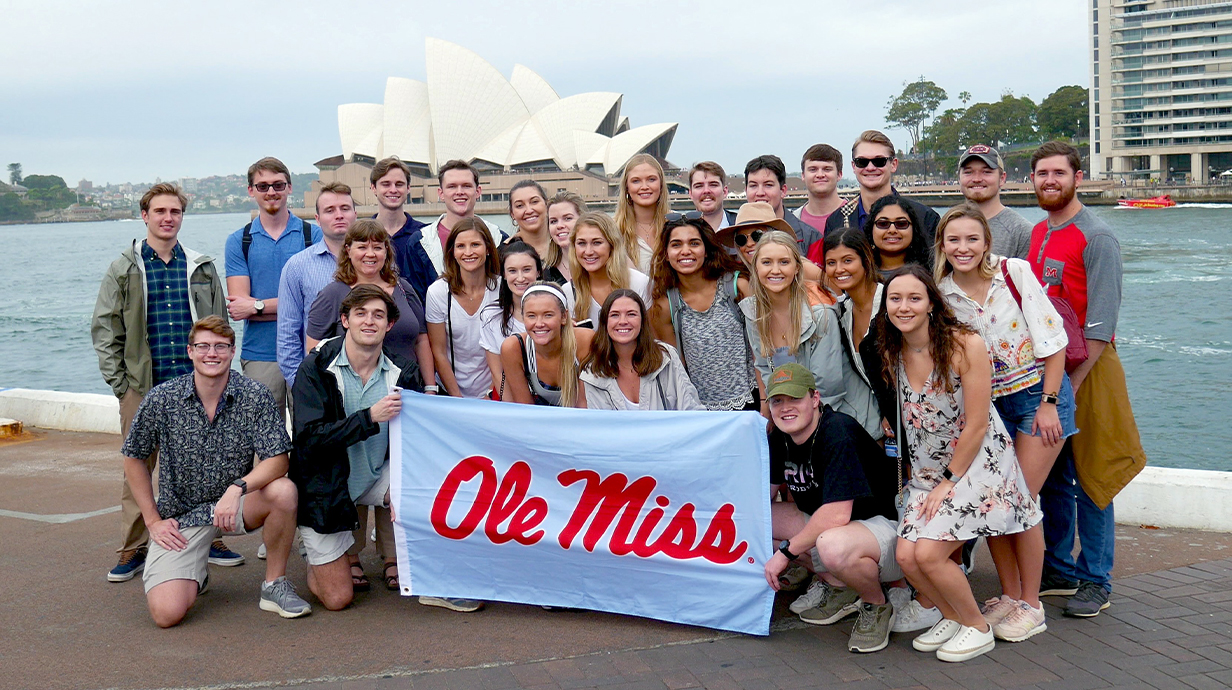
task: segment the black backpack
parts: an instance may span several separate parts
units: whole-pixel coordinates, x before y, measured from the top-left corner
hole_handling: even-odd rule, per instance
[[[248,222],[243,228],[242,243],[242,251],[246,264],[248,261],[250,247],[253,241],[251,232],[252,222]],[[313,244],[311,230],[313,226],[309,223],[303,220],[303,230],[304,246],[306,250]]]

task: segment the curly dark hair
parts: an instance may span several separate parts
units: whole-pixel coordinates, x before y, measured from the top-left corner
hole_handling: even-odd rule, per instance
[[[907,276],[915,277],[924,285],[930,304],[928,325],[931,353],[934,366],[934,376],[941,380],[947,393],[954,393],[953,374],[953,360],[956,354],[960,356],[963,351],[959,338],[964,335],[977,333],[973,329],[958,320],[946,303],[928,269],[918,264],[907,264],[889,273],[886,281],[884,314],[888,323],[877,329],[877,347],[881,356],[883,381],[896,382],[898,365],[902,360],[903,336],[889,316],[890,308],[888,301],[891,285],[895,279]]]
[[[726,273],[739,271],[742,266],[718,241],[713,230],[705,220],[700,218],[695,220],[686,220],[668,221],[664,226],[657,246],[651,261],[650,274],[654,299],[665,297],[669,288],[678,288],[680,284],[679,277],[667,258],[668,247],[673,231],[681,227],[691,227],[697,231],[705,249],[701,273],[707,280],[716,281]]]
[[[923,230],[919,216],[913,206],[895,194],[891,194],[876,201],[868,211],[863,230],[865,235],[873,249],[873,255],[878,267],[882,264],[880,250],[876,245],[874,240],[873,231],[875,220],[882,210],[889,206],[899,206],[910,221],[912,228],[912,237],[904,256],[904,264],[917,264],[932,268],[931,248]]]

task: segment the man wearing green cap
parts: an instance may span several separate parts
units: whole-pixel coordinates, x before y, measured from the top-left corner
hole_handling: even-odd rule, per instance
[[[813,375],[806,367],[790,362],[773,370],[766,390],[774,429],[769,434],[772,496],[785,484],[795,502],[772,502],[772,531],[779,548],[764,568],[770,586],[779,590],[779,576],[793,560],[800,559],[818,573],[813,585],[789,607],[807,623],[827,626],[858,612],[859,618],[851,633],[849,649],[854,652],[873,652],[885,648],[896,616],[893,606],[887,599],[881,583],[896,582],[904,577],[895,560],[897,512],[895,505],[897,473],[892,461],[857,421],[822,404]]]

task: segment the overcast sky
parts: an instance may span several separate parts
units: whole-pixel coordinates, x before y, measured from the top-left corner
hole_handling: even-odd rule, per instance
[[[956,106],[958,92],[969,91],[977,101],[997,99],[1006,88],[1039,101],[1061,85],[1088,83],[1086,1],[1066,0],[955,2],[927,0],[698,1],[594,3],[558,0],[441,2],[142,2],[23,2],[0,0],[0,163],[21,162],[26,174],[59,174],[72,185],[83,177],[97,184],[240,173],[261,155],[278,155],[296,172],[313,172],[312,162],[340,152],[335,106],[353,102],[380,102],[389,75],[424,80],[424,38],[437,37],[472,49],[507,77],[518,62],[542,75],[562,97],[591,90],[623,93],[622,111],[634,126],[662,122],[680,123],[669,157],[678,166],[713,158],[735,173],[756,154],[777,153],[793,171],[807,145],[828,141],[844,151],[863,128],[884,128],[901,148],[909,142],[905,131],[887,129],[884,104],[907,81],[924,75],[946,90]]]

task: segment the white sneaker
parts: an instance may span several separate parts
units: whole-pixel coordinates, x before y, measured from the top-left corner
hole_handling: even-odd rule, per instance
[[[892,632],[903,633],[929,629],[942,619],[942,615],[937,607],[924,608],[916,599],[911,599],[899,608],[896,601],[896,616],[895,623],[892,627]]]
[[[798,597],[789,605],[789,609],[797,615],[809,609],[817,607],[828,594],[829,585],[818,576],[810,585],[804,594]]]
[[[1011,642],[1020,642],[1047,630],[1046,617],[1042,605],[1038,608],[1034,608],[1025,602],[1018,602],[1018,607],[1014,609],[992,628],[996,638]]]
[[[986,600],[981,608],[981,613],[987,623],[991,626],[995,626],[1019,606],[1020,602],[1003,594],[999,597]]]
[[[949,662],[961,662],[974,658],[990,651],[995,647],[994,634],[991,627],[985,632],[981,632],[977,628],[966,626],[960,626],[960,631],[943,644],[936,652],[938,659]]]
[[[267,560],[267,549],[264,543],[260,543],[257,553],[257,558],[260,560]]]
[[[943,618],[935,624],[926,632],[913,639],[912,645],[917,651],[928,652],[936,651],[957,634],[964,627],[956,621]]]

